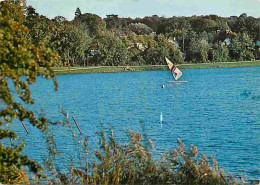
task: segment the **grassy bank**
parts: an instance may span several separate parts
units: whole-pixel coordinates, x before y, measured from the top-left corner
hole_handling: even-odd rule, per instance
[[[69,74],[90,73],[104,73],[117,72],[138,71],[159,70],[168,70],[168,69],[167,65],[149,65],[145,66],[131,66],[127,68],[124,66],[103,66],[83,67],[69,67],[71,68],[65,67],[53,67],[53,71],[54,70],[56,74]],[[186,64],[182,64],[176,65],[181,69],[197,69],[216,68],[220,68],[241,67],[247,67],[260,66],[260,62],[259,60],[257,61],[236,62],[215,63],[198,63]]]

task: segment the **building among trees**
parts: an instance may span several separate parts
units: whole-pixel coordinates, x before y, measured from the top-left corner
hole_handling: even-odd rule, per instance
[[[110,15],[106,15],[108,19],[109,18],[118,18],[118,15],[112,14],[108,14]]]

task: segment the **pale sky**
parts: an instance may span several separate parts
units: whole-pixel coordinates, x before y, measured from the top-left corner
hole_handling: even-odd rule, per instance
[[[243,13],[247,13],[248,16],[260,17],[260,0],[27,0],[27,4],[31,5],[35,8],[37,12],[50,18],[60,15],[65,17],[69,20],[72,20],[74,17],[76,8],[79,7],[82,13],[93,13],[105,18],[107,14],[117,14],[121,17],[129,17],[133,18],[140,17],[155,15],[169,17],[176,16],[180,16],[205,15],[214,14],[225,17],[233,16],[238,16]]]

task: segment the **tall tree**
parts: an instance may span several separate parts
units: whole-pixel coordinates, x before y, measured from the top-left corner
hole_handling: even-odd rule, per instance
[[[130,59],[130,54],[127,49],[126,45],[117,37],[111,32],[107,32],[106,34],[101,37],[97,37],[94,41],[98,46],[100,52],[93,56],[90,61],[92,64],[97,65],[117,66],[120,65],[129,65]]]
[[[103,35],[106,30],[106,24],[104,20],[100,17],[99,16],[94,14],[87,13],[85,14],[80,15],[76,17],[75,17],[73,21],[75,25],[79,27],[84,31],[90,35],[92,36],[95,35]]]
[[[46,131],[46,118],[42,116],[38,116],[32,111],[28,110],[23,104],[33,104],[34,102],[31,97],[29,85],[35,83],[37,75],[50,79],[51,77],[54,81],[55,89],[57,89],[57,82],[54,73],[51,69],[50,66],[57,60],[58,54],[53,52],[42,44],[41,46],[37,47],[31,43],[27,38],[28,34],[28,29],[22,24],[25,19],[25,1],[21,0],[10,0],[0,2],[0,51],[0,101],[1,105],[0,114],[0,140],[9,138],[12,139],[17,139],[17,134],[6,127],[2,127],[11,123],[14,124],[21,124],[14,120],[27,121],[40,130],[44,132]],[[13,147],[8,146],[0,142],[0,183],[9,184],[15,181],[19,176],[18,171],[12,171],[12,169],[20,169],[24,166],[29,168],[34,173],[38,174],[41,169],[41,166],[31,159],[22,154],[24,144]],[[14,93],[18,98],[20,99],[14,98]],[[40,70],[40,66],[43,66],[42,70]],[[11,88],[13,83],[14,89]]]
[[[161,35],[156,36],[155,39],[156,43],[154,48],[148,48],[143,54],[143,58],[145,62],[146,60],[146,64],[154,64],[152,65],[164,64],[165,58],[164,60],[165,57],[169,58],[175,62],[176,63],[183,63],[183,55],[179,48],[175,46],[172,42],[170,42],[168,38],[161,34]]]
[[[88,47],[91,40],[88,35],[84,33],[81,29],[77,27],[73,24],[69,22],[53,22],[54,25],[52,29],[51,34],[50,40],[48,45],[54,50],[56,50],[59,54],[61,58],[61,60],[64,65],[69,64],[73,66],[83,65],[86,59],[85,57],[85,53]]]
[[[82,15],[80,8],[78,7],[75,12],[75,17]]]
[[[229,61],[230,57],[229,59],[229,51],[227,47],[224,43],[215,43],[211,50],[210,49],[210,53],[212,56],[211,60],[215,62],[225,62]]]
[[[191,25],[194,30],[198,32],[202,32],[204,31],[208,32],[215,31],[219,28],[216,26],[218,26],[215,20],[210,19],[202,17],[192,17],[191,20]]]
[[[28,6],[27,9],[27,16],[39,16],[39,14],[34,10],[36,9],[31,6]]]
[[[131,23],[128,27],[129,29],[139,35],[151,34],[153,30],[149,27],[146,25],[142,23]]]
[[[112,29],[116,29],[120,31],[121,30],[124,28],[126,28],[129,24],[129,22],[132,22],[131,18],[120,18],[110,17],[106,17],[108,18],[104,18],[104,20],[106,23],[106,28],[110,30]]]
[[[132,22],[135,23],[142,23],[148,26],[154,30],[152,31],[157,31],[157,22],[158,22],[160,18],[156,15],[149,17],[147,16],[141,19],[142,18],[137,18]]]
[[[230,56],[235,60],[245,61],[246,60],[250,60],[254,58],[254,50],[255,44],[252,39],[251,39],[247,33],[239,33],[237,37],[233,38],[231,44],[227,47],[229,48]]]
[[[55,16],[53,20],[59,22],[66,22],[67,20],[65,17],[61,16]]]

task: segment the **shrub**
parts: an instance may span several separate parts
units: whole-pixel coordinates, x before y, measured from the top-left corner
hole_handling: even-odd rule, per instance
[[[223,45],[217,44],[215,45],[214,46],[211,52],[212,52],[212,60],[215,62],[225,62],[229,61],[229,51],[227,47]]]
[[[154,31],[148,26],[142,23],[131,23],[128,27],[129,29],[139,35],[150,34]]]
[[[25,168],[20,169],[15,166],[10,166],[12,167],[5,167],[1,168],[0,175],[0,182],[6,184],[30,184],[29,178],[27,172]]]
[[[238,36],[232,39],[232,41],[230,45],[228,46],[231,58],[237,60],[244,61],[254,59],[254,55],[253,53],[255,45],[252,40],[248,35],[249,34],[238,34]]]
[[[2,141],[8,139],[13,140],[18,139],[18,135],[7,126],[11,123],[16,124],[15,120],[23,121],[27,121],[32,125],[36,127],[42,132],[46,132],[46,118],[42,116],[38,116],[31,110],[27,109],[26,104],[33,104],[34,102],[31,96],[30,85],[35,82],[37,76],[41,76],[47,79],[53,79],[56,91],[58,87],[56,78],[51,68],[51,66],[57,62],[58,54],[53,52],[51,49],[42,44],[38,47],[30,43],[28,39],[28,28],[23,25],[23,22],[25,18],[25,1],[21,0],[0,1],[0,109],[0,178],[0,183],[25,183],[20,177],[24,172],[20,171],[23,167],[27,167],[31,172],[41,177],[41,166],[35,161],[22,154],[24,143],[11,145],[11,147],[4,145]]]
[[[118,38],[113,34],[111,33],[107,33],[107,35],[103,35],[101,38],[98,38],[94,41],[98,43],[98,45],[100,50],[101,51],[96,54],[89,60],[91,64],[98,65],[112,66],[125,65],[129,64],[130,58],[131,57],[130,54],[127,49],[126,45]]]
[[[129,142],[123,145],[119,144],[116,140],[114,136],[113,130],[111,130],[107,140],[104,131],[100,131],[100,150],[94,150],[95,160],[89,163],[87,162],[85,167],[78,168],[73,166],[70,169],[70,175],[59,173],[55,178],[50,181],[54,182],[69,183],[98,184],[160,184],[207,185],[218,184],[222,185],[233,184],[237,184],[236,180],[232,175],[228,177],[220,167],[214,157],[209,158],[202,154],[200,156],[196,147],[191,144],[188,151],[180,139],[177,140],[179,144],[176,149],[161,155],[161,159],[155,160],[151,151],[149,151],[154,149],[154,145],[152,141],[144,142],[141,135],[132,131],[129,134]],[[85,155],[89,155],[87,148],[87,142],[85,139],[83,143]]]

